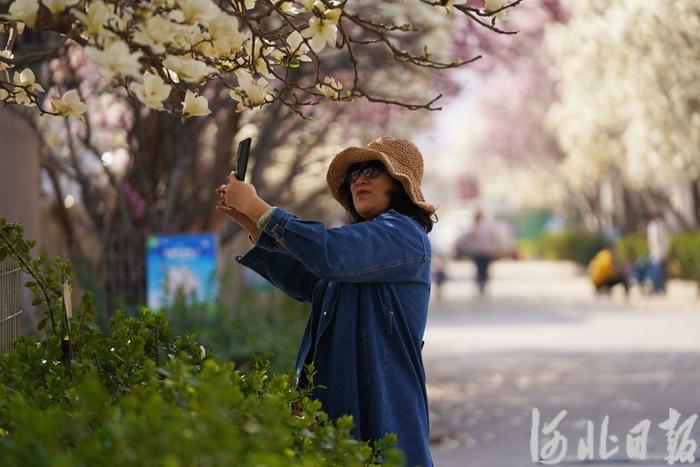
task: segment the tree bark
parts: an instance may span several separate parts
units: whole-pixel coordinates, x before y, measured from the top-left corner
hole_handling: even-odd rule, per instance
[[[700,227],[700,179],[695,179],[690,182],[690,189],[692,197],[694,218],[694,223],[693,228],[697,228]]]

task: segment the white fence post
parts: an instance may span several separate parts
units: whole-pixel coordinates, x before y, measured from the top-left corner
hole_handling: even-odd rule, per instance
[[[11,346],[22,334],[22,325],[21,321],[22,315],[21,271],[10,257],[0,261],[0,353],[5,353],[9,351]]]

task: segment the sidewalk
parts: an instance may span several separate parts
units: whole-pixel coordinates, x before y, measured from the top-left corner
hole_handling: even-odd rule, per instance
[[[541,412],[540,447],[550,438],[541,434],[543,424],[552,420],[562,409],[569,412],[557,427],[568,440],[567,455],[560,465],[582,465],[577,456],[578,440],[586,434],[586,420],[593,421],[595,440],[594,460],[586,461],[598,465],[666,465],[666,432],[657,425],[668,418],[671,406],[682,414],[679,423],[700,410],[700,301],[694,284],[672,281],[667,297],[644,297],[633,293],[627,302],[621,290],[611,297],[595,297],[585,277],[573,264],[523,261],[495,263],[489,297],[475,299],[471,264],[464,262],[451,263],[448,272],[452,281],[446,284],[443,303],[432,302],[425,338],[424,356],[431,413],[431,448],[436,466],[483,466],[510,467],[531,465],[530,441],[533,407]],[[633,426],[644,419],[651,420],[647,449],[654,463],[629,459],[626,452],[626,435]],[[601,421],[609,414],[609,435],[616,435],[619,451],[605,462],[599,452]],[[690,439],[700,440],[700,426],[690,433]],[[607,452],[616,444],[608,442]]]

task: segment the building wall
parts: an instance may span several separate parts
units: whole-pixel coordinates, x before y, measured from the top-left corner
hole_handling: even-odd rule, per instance
[[[26,237],[41,242],[39,224],[39,142],[28,124],[5,108],[0,108],[0,216],[4,217],[11,221],[24,224]]]

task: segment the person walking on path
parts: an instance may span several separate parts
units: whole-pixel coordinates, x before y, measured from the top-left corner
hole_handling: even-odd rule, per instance
[[[435,288],[435,294],[437,303],[441,303],[443,298],[443,284],[447,281],[448,277],[446,272],[447,262],[443,254],[434,254],[432,261],[432,277]]]
[[[254,187],[229,175],[227,184],[217,189],[223,198],[216,210],[226,214],[248,231],[255,246],[244,255],[234,257],[237,262],[256,271],[292,298],[313,304],[296,362],[296,385],[307,387],[306,367],[311,362],[315,368],[313,396],[321,401],[324,409],[332,419],[348,413],[354,417],[354,435],[361,440],[376,440],[393,431],[398,437],[398,446],[405,454],[407,465],[428,467],[433,465],[428,446],[429,417],[422,349],[430,293],[431,247],[427,234],[433,227],[436,208],[424,200],[420,187],[423,174],[423,157],[409,140],[382,137],[363,147],[349,147],[338,153],[330,163],[326,178],[331,194],[345,209],[352,220],[351,224],[329,229],[319,222],[302,220],[281,208],[273,207],[258,197]]]
[[[667,259],[670,249],[670,235],[661,215],[655,214],[647,226],[647,241],[649,253],[649,265],[648,272],[651,283],[651,291],[655,294],[664,294],[666,291],[666,265]]]
[[[475,214],[473,224],[469,232],[466,237],[467,249],[474,262],[476,269],[476,274],[475,278],[478,290],[480,295],[484,295],[489,278],[488,270],[492,261],[497,258],[500,247],[499,243],[499,239],[494,227],[493,223],[485,219],[482,211],[478,210]]]

